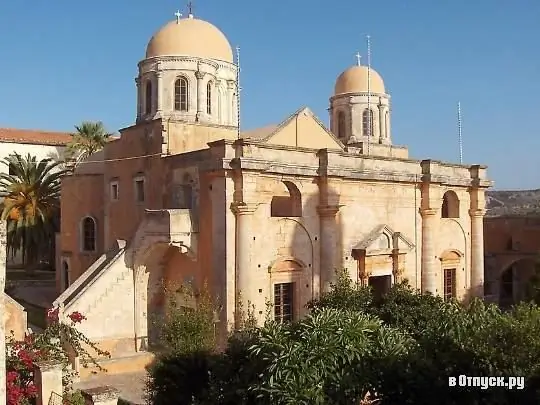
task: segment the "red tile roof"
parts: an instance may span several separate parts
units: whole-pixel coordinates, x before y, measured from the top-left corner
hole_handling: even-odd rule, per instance
[[[70,142],[72,138],[69,132],[52,132],[36,130],[17,129],[5,128],[0,128],[0,142],[9,143],[31,144],[40,145],[63,146]]]

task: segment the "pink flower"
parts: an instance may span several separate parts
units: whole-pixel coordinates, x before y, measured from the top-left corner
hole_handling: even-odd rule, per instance
[[[76,323],[80,323],[82,321],[87,319],[86,317],[79,312],[77,311],[74,312],[68,315],[72,322]]]

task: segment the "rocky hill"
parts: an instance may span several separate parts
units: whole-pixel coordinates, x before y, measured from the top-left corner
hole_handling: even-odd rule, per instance
[[[504,215],[525,216],[540,216],[540,189],[534,190],[518,190],[514,191],[500,190],[491,190],[486,193],[487,216],[500,216]]]

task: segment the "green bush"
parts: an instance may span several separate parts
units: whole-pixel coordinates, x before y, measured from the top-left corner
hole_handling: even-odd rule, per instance
[[[263,327],[238,331],[229,338],[228,346],[223,353],[215,354],[210,350],[172,351],[157,362],[151,372],[154,404],[173,403],[195,405],[304,405],[354,405],[372,403],[365,398],[375,399],[379,405],[507,405],[540,403],[540,309],[534,304],[521,304],[506,312],[477,299],[466,305],[419,293],[405,283],[397,284],[383,297],[374,297],[369,288],[359,287],[342,273],[332,291],[309,303],[310,315],[297,322],[282,325],[268,320]],[[466,388],[448,388],[448,376],[525,376],[525,390]],[[198,348],[196,344],[184,344],[183,347]],[[191,321],[205,317],[190,317]],[[186,333],[177,335],[185,339]],[[206,328],[198,328],[204,334]]]

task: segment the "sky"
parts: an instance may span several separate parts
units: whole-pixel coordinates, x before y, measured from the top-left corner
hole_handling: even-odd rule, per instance
[[[308,106],[323,122],[328,123],[328,102],[337,76],[356,61],[355,54],[367,55],[366,35],[371,35],[371,66],[380,73],[392,98],[392,136],[394,144],[407,145],[412,158],[459,162],[457,103],[461,103],[462,117],[463,161],[467,164],[486,164],[497,189],[517,189],[540,188],[540,122],[538,118],[540,86],[540,1],[464,0],[444,1],[422,0],[297,0],[280,3],[266,0],[194,0],[195,17],[210,21],[224,32],[232,45],[241,48],[241,123],[243,130],[280,122],[302,106]],[[111,132],[134,123],[136,108],[135,82],[137,63],[143,58],[148,39],[163,25],[174,18],[175,10],[186,13],[186,2],[169,0],[95,0],[91,2],[72,1],[4,0],[0,10],[0,127],[69,131],[83,120],[102,120]]]

